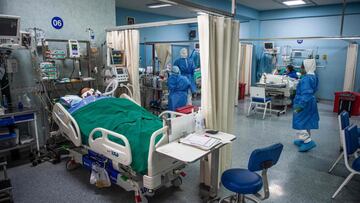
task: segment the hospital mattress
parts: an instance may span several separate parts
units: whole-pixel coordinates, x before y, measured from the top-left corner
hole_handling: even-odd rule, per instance
[[[129,100],[121,98],[109,98],[107,99],[103,99],[89,104],[79,109],[72,114],[79,126],[82,137],[83,145],[88,145],[88,139],[91,132],[94,128],[104,128],[123,135],[129,140],[132,156],[131,168],[136,172],[142,174],[146,174],[150,140],[152,133],[161,128],[162,128],[162,123],[161,119]],[[119,144],[123,144],[121,140],[115,137],[110,137],[109,139]],[[97,138],[102,135],[98,134],[93,137]],[[160,140],[161,136],[158,137]]]

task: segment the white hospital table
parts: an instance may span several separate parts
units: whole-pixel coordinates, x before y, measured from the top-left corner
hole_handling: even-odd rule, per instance
[[[232,143],[237,137],[234,135],[222,132],[218,132],[217,134],[213,135],[208,134],[210,136],[221,140],[222,143],[210,150],[202,150],[198,148],[181,143],[177,140],[165,145],[160,147],[155,150],[160,153],[178,160],[188,164],[193,163],[203,158],[209,154],[211,154],[211,174],[217,174],[211,176],[211,181],[210,191],[208,191],[209,198],[216,198],[219,187],[218,173],[219,169],[219,149],[226,145]],[[195,133],[199,135],[204,135],[204,132],[200,133]]]

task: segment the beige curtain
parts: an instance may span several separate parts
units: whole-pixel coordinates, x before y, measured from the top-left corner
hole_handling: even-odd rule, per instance
[[[239,32],[240,26],[238,21],[229,18],[204,15],[198,17],[200,52],[202,78],[201,99],[201,104],[206,120],[206,127],[209,128],[231,133],[233,132],[233,121],[235,108],[234,103],[236,91],[235,90],[238,86],[236,83],[237,81],[239,49]],[[222,172],[231,167],[232,152],[231,145],[228,145],[220,150],[219,173],[218,178]]]
[[[237,84],[241,83],[245,83],[246,84],[245,95],[248,95],[249,93],[251,82],[251,77],[252,61],[253,45],[249,44],[244,44],[240,43],[239,46],[238,68],[237,77]],[[236,88],[235,105],[238,105],[239,89],[240,88]]]
[[[139,72],[139,31],[137,30],[126,30],[122,31],[116,31],[108,32],[106,42],[107,40],[107,47],[119,50],[125,50],[126,64],[129,73],[130,81],[133,87],[133,98],[137,103],[141,103],[140,99],[140,95]],[[108,61],[109,59],[109,53],[108,55]]]
[[[170,63],[171,61],[171,55],[172,57],[171,49],[171,45],[169,44],[155,44],[155,46],[156,54],[159,60],[160,64],[160,71],[166,69],[166,65]]]
[[[239,81],[240,83],[244,83],[246,84],[245,95],[249,95],[250,88],[251,84],[251,79],[252,61],[253,49],[253,45],[249,44],[241,44],[240,42],[240,52],[239,56],[240,66]]]
[[[354,91],[355,79],[357,65],[358,49],[358,44],[349,44],[347,54],[346,66],[345,73],[343,90],[346,91]]]

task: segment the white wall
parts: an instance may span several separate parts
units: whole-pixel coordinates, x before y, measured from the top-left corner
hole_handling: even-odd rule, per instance
[[[24,30],[30,27],[38,27],[46,31],[46,35],[48,38],[69,39],[69,38],[74,39],[83,40],[88,39],[87,34],[85,31],[88,26],[94,30],[98,40],[105,41],[105,35],[104,28],[115,25],[115,0],[0,0],[0,6],[2,14],[15,15],[21,16],[21,29]],[[60,30],[54,29],[51,25],[51,19],[56,16],[61,17],[64,21],[64,27]]]
[[[105,41],[105,28],[114,26],[116,25],[115,4],[115,0],[0,0],[0,14],[16,15],[21,17],[21,24],[20,29],[23,30],[35,27],[43,29],[47,38],[60,39],[88,40],[88,35],[86,28],[94,29],[98,46]],[[36,73],[31,64],[31,60],[29,50],[18,50],[13,52],[12,57],[16,58],[19,62],[19,72],[14,74],[14,78],[10,84],[12,99],[15,104],[19,95],[23,95],[27,91],[29,87],[34,87],[39,86],[35,83],[39,78]],[[39,98],[30,93],[33,105],[39,109],[40,114],[39,123],[40,141],[44,143],[45,136],[48,132],[46,128],[46,122],[49,115],[46,115],[44,107],[40,105]],[[62,17],[64,24],[62,29],[58,30],[52,27],[51,19],[56,16]],[[69,75],[73,68],[72,61],[67,60],[64,66],[59,66],[60,72],[65,73],[63,77]],[[74,92],[78,92],[79,87],[75,86]],[[64,89],[63,86],[58,86],[59,89]]]

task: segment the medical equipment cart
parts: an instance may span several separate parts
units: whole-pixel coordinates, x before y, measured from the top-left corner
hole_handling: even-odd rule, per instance
[[[15,125],[22,123],[28,123],[32,122],[33,123],[33,127],[34,133],[32,137],[33,139],[26,143],[21,143],[21,138],[19,138],[19,143],[17,143],[13,146],[7,148],[1,149],[0,150],[0,154],[3,154],[12,150],[30,147],[30,148],[32,152],[32,146],[36,143],[37,154],[38,153],[40,149],[39,142],[38,130],[37,125],[37,110],[28,108],[19,109],[17,108],[10,108],[6,110],[5,110],[4,114],[0,116],[0,127],[7,127]]]
[[[91,50],[98,50],[90,47],[90,41],[84,40],[76,40],[77,43],[81,45],[83,51],[81,53],[84,55],[79,55],[76,57],[70,57],[69,51],[64,48],[69,42],[69,40],[63,39],[45,39],[42,44],[43,63],[54,63],[57,74],[56,78],[49,78],[47,79],[42,77],[42,83],[47,93],[49,98],[53,98],[58,96],[59,92],[64,91],[68,91],[69,89],[73,89],[78,85],[82,87],[94,87],[95,78],[93,76],[93,70],[96,65],[96,53]],[[68,73],[64,72],[67,66],[67,62],[73,61],[73,68],[72,72]],[[58,85],[62,85],[63,87],[58,88]],[[59,49],[60,46],[63,49]]]

